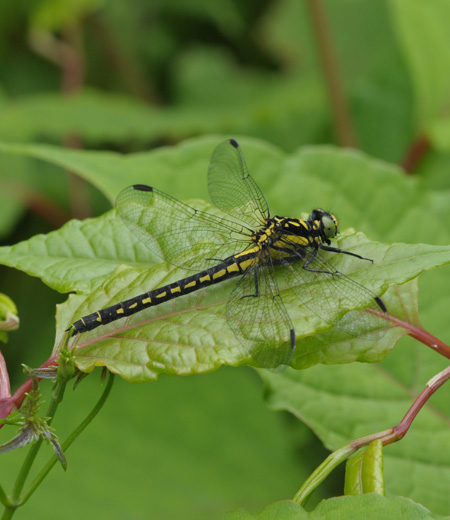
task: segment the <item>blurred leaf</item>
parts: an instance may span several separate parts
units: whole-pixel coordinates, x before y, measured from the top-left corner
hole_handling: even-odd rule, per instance
[[[341,229],[351,225],[373,237],[388,242],[434,243],[445,244],[450,243],[450,227],[443,224],[450,219],[450,206],[445,202],[450,195],[449,191],[435,190],[429,189],[422,179],[404,175],[400,168],[351,150],[339,151],[331,147],[305,147],[289,156],[279,167],[280,173],[266,191],[270,190],[271,200],[275,201],[277,213],[282,206],[283,214],[293,214],[301,208],[308,208],[320,206],[330,210],[339,217]],[[292,186],[299,186],[293,198]]]
[[[309,142],[320,132],[323,121],[323,94],[317,82],[306,81],[296,77],[282,78],[274,74],[241,71],[229,57],[212,51],[184,55],[177,68],[180,77],[176,78],[177,105],[165,107],[158,107],[145,104],[125,95],[107,93],[88,89],[70,96],[63,96],[56,94],[38,94],[5,103],[1,109],[0,138],[12,141],[30,140],[40,138],[59,140],[71,133],[80,134],[87,143],[124,142],[145,143],[166,138],[173,140],[206,133],[217,132],[252,135],[266,138],[288,150],[296,147],[303,142]]]
[[[416,380],[406,385],[393,369],[377,365],[355,364],[329,367],[316,366],[307,371],[288,371],[280,376],[264,372],[263,376],[267,383],[267,397],[272,408],[288,410],[310,426],[330,450],[335,450],[351,440],[395,426],[410,407],[414,395],[423,388],[416,389]],[[450,438],[448,409],[443,413],[427,405],[416,418],[409,432],[403,440],[384,449],[385,482],[387,493],[391,495],[406,495],[438,512],[449,511],[450,498],[445,492],[450,476],[450,457],[444,454],[450,453]],[[417,379],[421,369],[416,363],[414,356],[408,355],[402,368]]]
[[[125,156],[121,154],[110,152],[97,152],[68,149],[47,145],[0,143],[0,151],[42,159],[77,173],[97,187],[112,203],[120,191],[127,186],[136,183],[157,184],[159,188],[169,190],[175,178],[178,189],[187,187],[187,196],[195,194],[195,179],[204,179],[206,174],[208,162],[214,146],[219,141],[215,138],[207,137],[196,141],[188,141],[174,148],[163,148],[150,152]],[[206,182],[203,182],[204,187],[203,192],[206,197]],[[177,174],[183,172],[182,176]]]
[[[448,153],[450,150],[450,118],[447,114],[446,116],[439,116],[429,123],[427,131],[427,134],[436,149],[441,152]]]
[[[415,136],[413,125],[414,117],[414,102],[412,88],[408,79],[407,68],[397,47],[389,46],[378,55],[370,70],[366,74],[352,82],[351,86],[349,103],[358,139],[359,147],[365,152],[373,156],[398,164],[404,157],[405,153]],[[390,29],[388,26],[384,32],[379,28],[379,33],[384,38]],[[371,50],[363,55],[371,61],[368,57],[374,52]]]
[[[441,224],[450,219],[450,206],[444,202],[449,194],[440,190],[433,191],[427,188],[420,179],[405,176],[399,168],[373,159],[358,152],[327,147],[308,147],[284,156],[280,150],[261,141],[242,137],[239,141],[244,151],[250,171],[267,197],[273,214],[297,215],[314,207],[323,207],[338,215],[342,229],[351,225],[375,237],[385,241],[450,243],[450,230]],[[143,183],[157,187],[180,199],[187,199],[191,197],[207,198],[206,176],[209,159],[214,148],[220,141],[219,137],[207,136],[186,141],[174,147],[165,147],[149,152],[125,155],[109,152],[69,150],[47,145],[0,143],[0,152],[19,154],[42,159],[76,172],[95,186],[112,202],[123,188],[134,183]],[[387,212],[385,201],[396,201],[391,203]]]
[[[441,198],[436,201],[438,206],[446,206],[446,202],[448,195],[448,191],[450,188],[450,178],[448,174],[450,167],[450,153],[442,153],[434,149],[429,151],[423,158],[417,166],[416,171],[417,175],[425,180],[429,188],[436,190],[436,194],[441,193]]]
[[[396,162],[400,161],[412,138],[412,92],[404,60],[397,45],[385,3],[362,0],[355,2],[343,2],[339,0],[328,0],[324,6],[325,20],[349,105],[360,148],[371,155]],[[270,5],[259,24],[258,33],[262,45],[276,55],[279,62],[289,71],[298,71],[305,83],[314,84],[314,77],[323,84],[323,74],[319,61],[317,35],[317,29],[313,26],[312,17],[308,4],[291,0],[280,0]],[[299,144],[319,141],[323,143],[331,140],[331,115],[324,99],[323,111],[317,111],[322,121],[320,134],[308,133],[309,142],[299,138]],[[307,126],[309,120],[307,111],[305,113]],[[350,25],[348,20],[358,20]],[[302,126],[306,122],[302,116]]]
[[[16,330],[19,326],[19,321],[17,308],[13,301],[6,295],[0,292],[0,341],[7,342],[7,331]]]
[[[409,65],[411,77],[414,85],[417,108],[417,117],[419,129],[428,123],[448,104],[450,88],[450,77],[448,73],[450,66],[450,37],[448,29],[450,22],[450,4],[445,0],[433,0],[429,2],[424,2],[420,0],[389,0],[388,4],[391,10],[394,29]]]
[[[258,30],[258,35],[264,45],[270,49],[286,67],[301,70],[304,74],[319,73],[319,66],[317,59],[314,34],[310,26],[310,19],[307,4],[290,0],[281,0],[271,3],[259,23]]]
[[[156,519],[209,520],[216,515],[243,506],[256,510],[263,508],[267,503],[293,495],[298,482],[307,477],[307,468],[303,468],[296,454],[298,440],[286,434],[285,416],[270,412],[261,399],[261,381],[251,369],[222,369],[212,374],[186,378],[161,378],[156,385],[131,385],[117,378],[110,398],[96,419],[67,452],[68,470],[64,477],[58,467],[50,473],[39,489],[38,493],[17,512],[17,518],[32,518],[36,520],[61,520],[61,510],[66,520],[107,518],[111,520],[146,519],[150,516]],[[62,442],[84,418],[94,404],[102,390],[99,386],[99,374],[85,378],[73,393],[69,387],[53,424]],[[1,456],[0,477],[2,484],[9,489],[25,455],[20,451]],[[37,467],[47,462],[48,451],[44,449],[37,462]],[[0,444],[12,433],[4,428],[0,432]]]
[[[356,497],[338,497],[322,501],[313,511],[307,512],[295,503],[286,501],[273,504],[267,507],[259,514],[253,515],[243,510],[229,513],[225,515],[225,520],[329,520],[333,519],[348,520],[353,519],[376,520],[422,520],[443,519],[443,517],[433,514],[422,506],[406,498],[400,497],[388,499],[379,495],[363,495]]]
[[[104,0],[38,0],[33,7],[31,15],[31,23],[32,29],[38,30],[53,31],[61,30],[64,26],[79,22],[80,18],[98,9],[100,5],[104,3]]]
[[[27,158],[3,154],[0,158],[0,237],[4,237],[11,233],[18,219],[23,215],[24,209],[23,187],[27,185],[32,181],[32,177],[29,160]]]
[[[279,146],[284,150],[292,150],[301,144],[313,141],[322,133],[326,114],[324,107],[325,93],[319,81],[311,77],[292,74],[284,76],[274,72],[268,72],[241,66],[228,54],[218,48],[197,48],[183,52],[176,64],[174,77],[176,100],[179,114],[196,111],[195,122],[200,129],[203,121],[211,121],[211,116],[215,117],[216,125],[212,131],[249,135],[265,139]]]
[[[55,93],[49,94],[38,94],[5,103],[2,108],[2,116],[0,124],[0,135],[10,140],[19,139],[32,139],[38,137],[44,137],[57,140],[71,133],[81,134],[86,142],[113,141],[118,142],[131,139],[156,139],[161,133],[168,132],[173,124],[167,113],[165,122],[160,111],[123,95],[101,92],[93,90],[86,90],[73,95],[63,96]]]
[[[356,496],[371,493],[377,493],[384,496],[383,457],[383,445],[381,439],[373,442],[366,447],[354,454],[346,463],[346,472],[344,494]]]

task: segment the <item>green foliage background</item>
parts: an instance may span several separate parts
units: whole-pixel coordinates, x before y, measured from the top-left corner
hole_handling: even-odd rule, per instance
[[[310,2],[294,0],[235,1],[177,0],[147,2],[22,0],[0,3],[0,236],[0,262],[34,275],[1,267],[0,289],[17,303],[22,324],[4,349],[14,389],[23,381],[19,363],[38,366],[49,356],[54,343],[55,305],[67,298],[46,287],[88,295],[120,264],[132,262],[125,236],[109,213],[93,221],[71,222],[56,234],[37,238],[13,249],[8,246],[54,230],[73,216],[98,216],[109,210],[119,189],[134,182],[148,182],[180,199],[207,199],[206,174],[211,149],[226,135],[240,139],[252,173],[268,199],[274,214],[294,215],[320,205],[337,213],[343,230],[351,226],[382,243],[403,242],[397,261],[417,273],[448,262],[450,196],[449,37],[450,9],[446,0],[322,1],[359,152],[340,148],[340,130],[333,117],[317,42],[318,29],[311,16]],[[327,452],[354,438],[395,425],[431,376],[447,364],[413,340],[403,339],[382,363],[373,364],[320,365],[294,373],[265,376],[265,394],[275,414],[262,403],[260,378],[248,368],[224,368],[210,374],[185,378],[163,377],[151,385],[131,385],[120,380],[102,413],[68,453],[69,470],[64,476],[57,467],[16,518],[176,518],[211,518],[241,506],[255,513],[275,500],[290,498]],[[323,502],[314,513],[319,519],[335,507],[350,518],[371,507],[398,518],[424,517],[449,513],[450,451],[448,388],[441,388],[403,441],[385,450],[386,499],[371,496]],[[424,327],[448,341],[449,267],[425,272],[420,281],[419,315]],[[66,398],[55,425],[62,439],[91,408],[100,390],[95,374]],[[320,498],[342,494],[342,473],[335,472],[308,505],[311,510]],[[24,454],[20,451],[1,457],[0,478],[6,487]],[[96,234],[121,238],[122,249],[115,260],[95,238]],[[280,504],[266,518],[307,518],[292,505]],[[155,261],[134,243],[133,251],[143,268]],[[379,361],[387,352],[359,352],[359,361]],[[410,177],[399,167],[409,155],[416,157]],[[64,168],[86,179],[88,187],[73,183]],[[104,248],[87,261],[82,245]],[[401,501],[397,495],[410,497],[434,512]],[[419,242],[441,247],[432,250],[414,249]],[[60,310],[59,330],[71,320]],[[53,257],[48,237],[60,241]],[[328,352],[314,362],[334,363]],[[67,260],[77,261],[68,277]],[[4,428],[0,433],[2,443],[11,433]],[[229,518],[251,518],[245,512]],[[57,270],[62,250],[68,252]],[[81,142],[82,150],[66,147]]]

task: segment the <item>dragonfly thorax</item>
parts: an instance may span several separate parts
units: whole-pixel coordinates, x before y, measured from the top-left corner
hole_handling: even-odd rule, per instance
[[[298,238],[293,242],[297,242],[301,245],[307,245],[316,246],[322,242],[328,244],[338,234],[338,222],[335,216],[320,209],[314,209],[307,219],[299,219],[276,216],[271,219],[273,225],[266,228],[263,233],[269,235],[269,242],[276,242],[280,239],[283,240],[283,236],[289,235],[292,242],[294,237]],[[270,230],[268,234],[266,230]]]

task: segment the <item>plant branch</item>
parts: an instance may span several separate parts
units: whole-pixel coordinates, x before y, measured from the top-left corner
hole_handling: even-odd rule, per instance
[[[66,452],[67,450],[74,441],[92,421],[102,408],[106,401],[111,391],[114,380],[114,374],[108,371],[108,379],[104,390],[99,400],[89,414],[62,444],[63,451]],[[36,477],[22,497],[21,504],[25,503],[31,496],[41,483],[53,467],[58,461],[58,457],[54,454]]]
[[[428,381],[424,389],[413,403],[399,424],[389,429],[354,440],[330,454],[325,460],[308,478],[293,498],[299,505],[303,505],[310,494],[337,466],[361,448],[369,444],[375,440],[381,440],[384,446],[391,444],[400,440],[406,435],[413,421],[419,412],[437,389],[450,379],[450,368],[449,366]]]
[[[74,23],[63,28],[62,32],[63,42],[60,46],[61,58],[61,89],[63,94],[75,94],[79,92],[83,86],[85,74],[85,68],[81,27],[78,23]],[[78,219],[82,219],[90,216],[91,212],[89,203],[88,188],[84,180],[71,172],[68,178],[69,186],[69,191],[71,198],[71,206],[73,215]],[[64,147],[72,149],[79,149],[83,148],[83,143],[80,135],[73,133],[64,137],[63,141]]]
[[[357,143],[348,105],[341,82],[337,60],[333,48],[330,29],[327,23],[325,12],[321,0],[308,0],[308,4],[311,15],[317,42],[319,55],[328,90],[335,130],[339,144],[346,147],[357,147]]]
[[[161,104],[161,100],[156,92],[156,90],[144,73],[140,59],[136,60],[135,56],[127,50],[126,45],[119,41],[102,14],[102,12],[92,14],[87,21],[92,31],[96,36],[96,41],[98,46],[103,52],[109,69],[115,71],[117,78],[122,81],[126,89],[130,92],[133,97],[140,99],[146,103]]]
[[[0,484],[0,502],[7,507],[10,506],[10,502],[9,498],[4,490],[4,489]]]
[[[431,147],[431,143],[427,136],[423,135],[415,139],[405,155],[402,161],[402,166],[405,171],[410,174],[415,170],[420,162],[426,154],[430,151]]]
[[[16,391],[10,398],[0,400],[0,419],[4,419],[15,409],[20,408],[27,394],[32,388],[32,379],[28,378]],[[58,366],[58,361],[59,355],[57,356],[53,356],[43,363],[39,368],[47,368],[51,366]]]
[[[366,309],[367,312],[383,317],[396,325],[406,329],[409,335],[443,356],[450,359],[450,346],[445,343],[424,329],[408,322],[390,315],[386,316],[382,313],[373,309]]]
[[[32,466],[43,442],[43,438],[41,437],[33,444],[32,444],[24,461],[20,470],[13,488],[11,499],[14,508],[17,508],[22,502],[20,496]],[[48,418],[48,425],[50,425],[53,419],[59,404],[61,402],[68,379],[57,378],[55,385],[47,411],[46,416]]]
[[[10,384],[8,372],[6,364],[3,356],[0,350],[0,399],[9,399],[11,394],[10,393]]]

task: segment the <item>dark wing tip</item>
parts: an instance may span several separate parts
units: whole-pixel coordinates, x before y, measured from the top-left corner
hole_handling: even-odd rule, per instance
[[[232,139],[229,140],[229,141],[232,146],[236,148],[239,148],[239,145],[236,140]]]
[[[388,312],[386,306],[383,301],[380,297],[375,297],[374,299],[375,301],[381,309],[382,311],[387,313]]]
[[[292,351],[294,351],[296,347],[296,334],[294,329],[290,329],[290,339],[291,347]]]
[[[153,191],[153,188],[151,186],[140,184],[135,184],[137,185],[133,185],[133,187],[135,190],[142,191],[149,191],[149,192]]]

